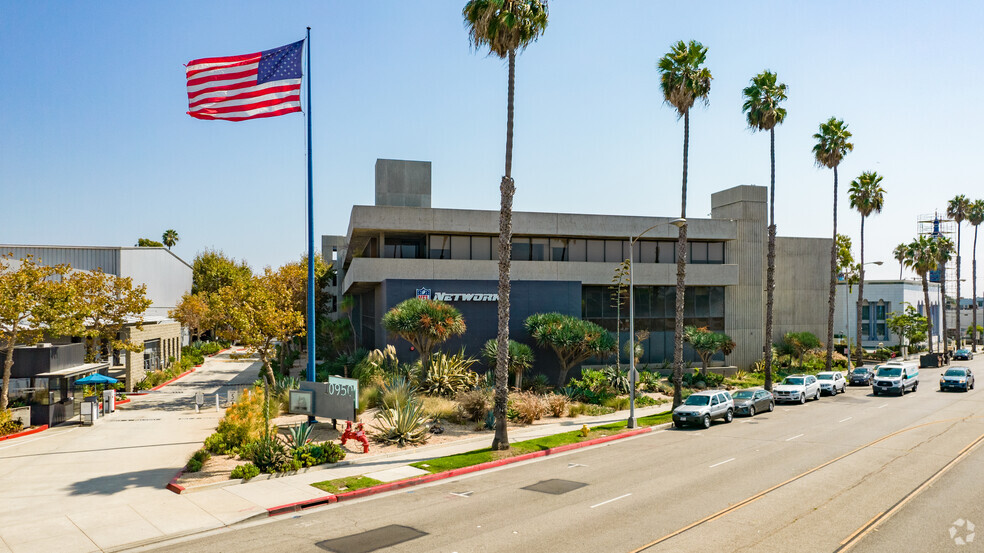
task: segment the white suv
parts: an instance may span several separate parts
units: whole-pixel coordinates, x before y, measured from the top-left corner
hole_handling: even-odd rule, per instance
[[[699,425],[709,429],[712,419],[722,419],[729,424],[733,420],[734,412],[734,402],[730,393],[723,390],[713,390],[694,393],[687,397],[684,403],[674,409],[672,415],[674,426],[678,428],[690,424]]]
[[[821,387],[822,392],[832,395],[837,395],[837,393],[846,391],[847,383],[842,373],[837,371],[832,371],[828,372],[821,372],[816,375]]]
[[[821,388],[816,376],[810,375],[797,374],[788,376],[778,385],[774,387],[773,392],[777,402],[798,402],[802,404],[806,402],[808,398],[820,400]]]

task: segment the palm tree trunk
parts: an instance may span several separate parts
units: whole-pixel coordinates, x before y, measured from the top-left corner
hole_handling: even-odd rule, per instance
[[[508,395],[508,354],[510,297],[510,271],[512,228],[512,204],[515,187],[511,174],[513,138],[515,66],[515,50],[510,50],[508,59],[507,129],[506,133],[505,174],[500,183],[501,201],[500,213],[498,307],[497,354],[495,372],[494,417],[496,422],[495,433],[491,448],[495,450],[508,450],[510,446],[507,433],[506,418]]]
[[[962,348],[962,342],[960,318],[961,310],[961,283],[961,235],[962,233],[961,224],[958,220],[958,239],[957,243],[956,270],[956,315],[955,319],[956,331],[956,349]]]
[[[673,406],[677,408],[682,402],[683,346],[684,320],[684,306],[687,248],[687,223],[679,227],[677,255],[677,272],[675,308],[674,362],[673,377],[674,389]],[[689,131],[689,109],[684,113],[684,138],[681,218],[686,218]]]
[[[977,225],[975,225],[972,258],[972,332],[972,347],[975,354],[977,350],[978,336],[977,331],[978,327],[977,308],[977,299],[976,285],[977,277],[976,254],[976,249],[978,229]]]
[[[925,315],[927,319],[927,345],[929,353],[933,353],[933,341],[932,337],[933,325],[933,319],[931,311],[928,288],[928,282],[926,274],[921,274],[921,278],[924,295]]]
[[[859,292],[856,309],[856,336],[858,348],[856,366],[862,366],[862,343],[863,339],[862,334],[862,315],[864,276],[864,228],[865,218],[862,214],[861,224],[860,245],[860,258],[859,281],[858,286]],[[850,344],[848,340],[848,355],[851,356]],[[849,290],[849,286],[846,286],[845,293]]]
[[[838,176],[837,167],[832,168],[834,172],[833,207],[833,241],[831,249],[830,262],[830,279],[828,305],[827,338],[826,345],[826,355],[825,370],[828,371],[832,370],[833,341],[833,329],[836,287],[837,273],[837,200]]]
[[[767,277],[767,293],[766,328],[764,348],[765,360],[765,374],[764,389],[772,391],[772,359],[773,321],[775,278],[776,236],[775,211],[775,141],[774,127],[770,131],[770,149],[771,171],[770,194],[770,222],[768,230]]]
[[[0,391],[0,411],[6,410],[9,402],[9,390],[12,366],[14,365],[13,357],[17,333],[17,325],[15,324],[10,332],[8,342],[6,346],[6,355],[4,363],[2,378],[2,391]]]

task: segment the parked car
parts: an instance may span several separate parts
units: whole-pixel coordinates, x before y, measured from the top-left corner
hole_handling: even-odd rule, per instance
[[[918,364],[896,361],[877,365],[875,378],[872,384],[873,395],[878,395],[882,393],[898,393],[901,397],[907,389],[916,392],[919,381],[919,373]]]
[[[775,401],[771,392],[763,389],[743,389],[732,394],[736,414],[752,416],[759,412],[770,412],[774,410],[775,405]]]
[[[963,390],[965,392],[974,388],[975,378],[971,370],[965,367],[952,367],[944,372],[940,380],[940,390],[945,391],[949,389]]]
[[[820,400],[821,390],[820,385],[816,377],[812,375],[797,374],[788,376],[778,385],[774,389],[774,394],[776,402],[793,402],[797,401],[802,404],[806,402],[808,398],[812,398],[816,400]]]
[[[953,360],[972,360],[974,355],[972,351],[966,348],[962,348],[955,351],[953,355]]]
[[[847,382],[841,372],[833,371],[827,372],[819,372],[816,376],[820,384],[821,391],[833,395],[837,395],[837,393],[846,391]]]
[[[729,424],[733,419],[734,413],[734,402],[730,393],[723,390],[710,390],[691,394],[684,402],[673,411],[672,415],[674,426],[678,428],[688,425],[699,425],[709,429],[712,420],[722,419]]]
[[[858,367],[853,369],[850,375],[849,384],[852,385],[862,385],[866,386],[871,385],[872,380],[874,377],[874,372],[872,367]]]

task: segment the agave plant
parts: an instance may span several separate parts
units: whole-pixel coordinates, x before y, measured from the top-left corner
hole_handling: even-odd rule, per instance
[[[309,425],[306,421],[297,426],[290,427],[287,441],[287,445],[293,450],[301,447],[310,441],[310,437],[313,430],[313,425]]]
[[[384,409],[391,409],[398,405],[405,404],[414,398],[418,390],[416,386],[406,376],[399,375],[390,377],[380,388],[380,395],[382,404]]]
[[[429,420],[425,414],[422,403],[412,398],[403,403],[397,403],[391,408],[381,410],[374,421],[373,428],[376,432],[372,437],[378,441],[388,443],[395,443],[401,446],[412,444],[420,444],[426,442],[428,429],[427,424]]]
[[[431,364],[422,388],[431,393],[447,397],[451,397],[460,392],[472,389],[480,383],[480,377],[476,372],[472,371],[470,367],[477,363],[477,359],[465,357],[464,351],[451,355],[440,353],[434,354],[431,359]]]
[[[630,385],[627,371],[622,371],[613,366],[609,366],[602,371],[610,386],[619,394],[628,394]]]

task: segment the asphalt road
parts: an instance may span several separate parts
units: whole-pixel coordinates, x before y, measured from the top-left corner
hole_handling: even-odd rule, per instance
[[[984,523],[984,507],[979,500],[984,484],[975,475],[984,461],[984,451],[967,447],[984,441],[984,397],[980,389],[966,393],[938,393],[939,370],[922,370],[919,391],[900,397],[871,396],[870,388],[850,388],[847,393],[802,405],[781,406],[773,413],[714,425],[710,430],[668,430],[357,501],[338,504],[294,516],[270,519],[159,547],[160,551],[308,552],[323,551],[477,552],[486,551],[802,551],[943,551],[956,546],[948,531],[958,519]],[[967,537],[966,522],[958,529]],[[984,361],[965,364],[984,367]]]

